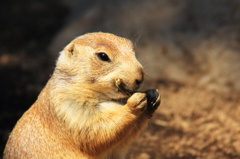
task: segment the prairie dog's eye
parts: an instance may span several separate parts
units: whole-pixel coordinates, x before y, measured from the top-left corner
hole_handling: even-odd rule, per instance
[[[98,53],[97,52],[97,56],[101,61],[110,62],[111,61],[106,53],[102,52]]]

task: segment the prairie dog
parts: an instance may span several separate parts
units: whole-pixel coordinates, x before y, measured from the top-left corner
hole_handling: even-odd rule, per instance
[[[99,32],[86,34],[75,39],[63,49],[59,57],[53,74],[36,101],[17,123],[12,132],[5,147],[4,154],[4,159],[21,158],[27,159],[34,158],[50,158],[54,159],[59,158],[64,158],[75,159],[73,158],[100,159],[109,158],[116,159],[124,158],[129,144],[145,127],[149,118],[160,104],[160,96],[156,90],[149,90],[145,92],[135,92],[143,81],[144,77],[144,72],[142,67],[135,57],[134,48],[130,41],[112,34]],[[117,101],[122,98],[128,98],[126,104]]]

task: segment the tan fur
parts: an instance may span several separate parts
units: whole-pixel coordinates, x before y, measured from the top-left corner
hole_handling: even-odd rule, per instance
[[[114,100],[127,97],[125,93],[119,91],[115,84],[116,79],[121,79],[128,90],[134,91],[139,87],[135,80],[143,81],[143,71],[142,67],[135,57],[134,49],[132,43],[128,40],[111,34],[101,33],[92,33],[81,36],[72,41],[61,53],[56,65],[55,71],[45,87],[40,94],[37,100],[18,122],[11,134],[5,148],[4,155],[4,159],[23,158],[54,158],[67,158],[71,159],[78,158],[111,158],[115,159],[124,157],[128,146],[132,140],[146,125],[148,120],[148,116],[146,112],[146,106],[147,102],[145,93],[135,93],[127,100],[127,104],[124,105]],[[98,52],[103,52],[107,54],[111,60],[110,62],[102,61],[96,56]]]

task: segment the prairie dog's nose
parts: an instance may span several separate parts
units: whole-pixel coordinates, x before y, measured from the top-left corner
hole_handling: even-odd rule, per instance
[[[144,80],[135,80],[136,85],[140,85],[143,81]]]
[[[138,89],[143,81],[144,81],[144,72],[142,68],[140,69],[139,70],[139,77],[135,79],[136,89]]]

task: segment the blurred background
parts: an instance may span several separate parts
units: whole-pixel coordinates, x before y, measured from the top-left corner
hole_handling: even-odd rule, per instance
[[[3,153],[5,144],[11,131],[19,118],[35,101],[38,95],[52,74],[59,53],[72,39],[85,33],[99,31],[108,32],[131,39],[136,48],[137,57],[144,67],[147,73],[146,80],[142,89],[157,88],[162,96],[162,104],[151,120],[148,127],[132,145],[127,158],[158,159],[212,159],[216,158],[227,159],[240,159],[240,104],[239,100],[240,86],[240,0],[147,0],[91,0],[20,0],[0,1],[0,24],[0,88],[1,92],[0,101],[0,149]]]

